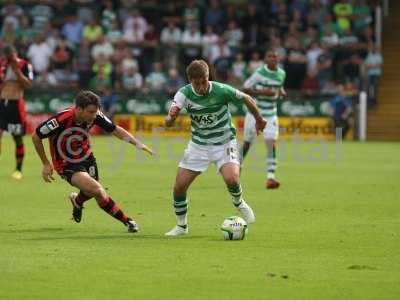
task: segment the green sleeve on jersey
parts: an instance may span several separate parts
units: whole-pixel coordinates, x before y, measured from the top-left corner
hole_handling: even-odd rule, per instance
[[[239,90],[229,85],[225,84],[223,86],[225,91],[228,96],[228,102],[231,102],[240,105],[242,104],[245,96],[245,94]]]

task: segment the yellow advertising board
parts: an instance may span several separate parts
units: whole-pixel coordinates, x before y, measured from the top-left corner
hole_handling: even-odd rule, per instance
[[[114,122],[123,127],[133,134],[139,134],[143,136],[153,136],[186,137],[190,136],[190,117],[185,115],[178,118],[175,123],[174,127],[170,128],[165,128],[163,127],[165,115],[125,115],[119,114],[114,117]],[[285,139],[291,139],[296,137],[307,140],[308,139],[317,139],[334,140],[336,135],[332,125],[331,119],[326,117],[305,117],[299,118],[281,117],[279,119],[280,133],[280,138]],[[239,116],[233,117],[233,121],[237,129],[239,135],[243,134],[244,117]],[[354,135],[350,131],[347,135],[349,140]]]

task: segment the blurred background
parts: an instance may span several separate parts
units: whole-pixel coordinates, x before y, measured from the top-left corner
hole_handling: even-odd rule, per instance
[[[178,89],[186,83],[185,67],[191,60],[201,58],[210,64],[211,78],[241,88],[244,80],[263,64],[266,50],[273,49],[279,53],[281,66],[287,73],[285,86],[289,93],[288,99],[279,102],[278,109],[283,137],[298,133],[307,137],[336,138],[335,130],[339,125],[346,139],[373,139],[400,140],[400,106],[394,97],[397,93],[396,80],[399,61],[396,55],[400,49],[400,43],[396,33],[400,33],[400,7],[398,1],[334,0],[190,0],[184,1],[140,0],[101,1],[81,0],[13,1],[1,1],[0,45],[14,44],[20,57],[28,59],[33,66],[35,75],[34,86],[26,93],[26,102],[32,126],[53,113],[70,105],[77,90],[89,88],[102,96],[104,111],[118,123],[133,132],[141,130],[150,134],[168,108],[169,102]],[[232,110],[239,132],[243,122],[243,108],[235,106]],[[174,134],[188,131],[187,120],[182,120]],[[335,115],[343,119],[341,124],[335,124]]]

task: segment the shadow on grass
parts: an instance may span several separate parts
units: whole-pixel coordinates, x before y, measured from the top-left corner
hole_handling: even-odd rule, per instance
[[[205,239],[208,237],[202,236],[187,236],[176,238],[168,238],[163,235],[159,234],[134,234],[130,233],[118,234],[111,234],[103,235],[105,234],[93,235],[89,235],[85,234],[81,235],[75,232],[73,236],[68,233],[64,232],[63,235],[37,237],[25,238],[22,240],[31,241],[41,241],[64,240],[120,240],[124,239],[141,240],[151,240],[170,241],[174,240],[176,241],[180,240],[184,241],[185,240]]]
[[[43,227],[45,228],[40,228],[22,229],[14,229],[4,230],[0,230],[0,233],[32,233],[51,232],[59,232],[64,230],[64,228],[58,227]]]

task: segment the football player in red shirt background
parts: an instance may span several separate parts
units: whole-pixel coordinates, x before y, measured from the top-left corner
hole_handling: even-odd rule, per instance
[[[15,154],[16,160],[16,169],[12,175],[13,179],[22,179],[22,166],[25,152],[24,148],[23,139],[26,129],[26,117],[24,95],[24,90],[32,84],[33,76],[33,69],[29,62],[17,56],[17,53],[14,47],[10,45],[5,45],[2,51],[4,56],[0,59],[0,154],[1,152],[1,140],[3,131],[8,131],[12,136],[16,146]]]

